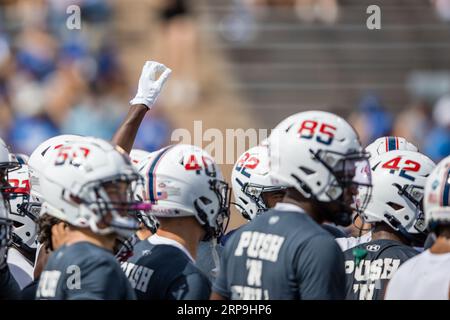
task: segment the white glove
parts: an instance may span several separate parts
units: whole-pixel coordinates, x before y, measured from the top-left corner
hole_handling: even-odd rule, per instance
[[[154,105],[161,91],[164,84],[172,71],[164,65],[160,63],[152,61],[146,61],[141,74],[139,81],[137,93],[136,95],[130,102],[131,105],[139,104],[143,104],[150,108]],[[157,72],[161,73],[159,79],[156,79],[156,74]]]

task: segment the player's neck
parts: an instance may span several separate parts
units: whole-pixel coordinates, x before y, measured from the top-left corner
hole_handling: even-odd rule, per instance
[[[441,254],[450,253],[450,238],[449,238],[441,236],[439,237],[438,237],[433,245],[430,249],[430,252],[434,254]]]
[[[407,244],[403,238],[403,237],[392,231],[388,226],[380,225],[373,228],[372,233],[372,240],[391,240],[400,242],[404,244]]]
[[[308,215],[319,224],[323,224],[323,219],[318,215],[316,213],[317,211],[311,201],[303,201],[302,198],[299,193],[295,194],[295,197],[289,196],[294,192],[290,191],[286,194],[286,195],[282,201],[284,203],[288,203],[293,204],[303,209],[307,215]]]
[[[80,242],[88,242],[95,245],[103,248],[108,250],[112,252],[114,247],[115,242],[115,238],[111,235],[106,236],[104,235],[98,235],[87,229],[74,229],[67,235],[67,239],[65,243],[68,245],[74,244]]]
[[[183,221],[175,221],[176,218],[172,218],[171,221],[161,221],[161,225],[158,229],[156,234],[163,237],[173,240],[179,243],[186,248],[193,258],[196,259],[198,246],[200,241],[202,237],[202,229],[194,219],[196,219],[192,217],[188,217],[189,219],[185,219],[181,218]]]

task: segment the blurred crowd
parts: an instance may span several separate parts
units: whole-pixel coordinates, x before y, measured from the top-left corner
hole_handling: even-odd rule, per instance
[[[432,159],[437,162],[450,154],[450,95],[445,95],[433,103],[426,102],[422,101],[413,103],[398,114],[394,114],[387,108],[383,105],[381,99],[374,94],[366,94],[362,99],[357,109],[350,115],[349,120],[358,132],[362,140],[362,144],[366,146],[377,138],[387,135],[401,136],[418,146],[421,151]]]
[[[114,13],[111,0],[2,0],[0,5],[0,134],[18,152],[29,153],[41,142],[55,135],[67,133],[95,136],[110,140],[126,110],[130,92],[136,90],[130,86],[119,58],[119,50],[114,35],[112,24]],[[170,124],[163,117],[153,114],[152,119],[146,119],[138,135],[136,146],[150,150],[158,149],[166,143],[170,130]],[[69,30],[66,25],[67,20],[72,12],[66,12],[68,5],[79,5],[82,13],[82,29]]]
[[[113,23],[115,16],[113,1],[105,0],[0,0],[0,135],[18,152],[29,154],[41,142],[53,136],[66,133],[95,136],[109,140],[127,110],[128,99],[134,91],[135,79],[127,79],[125,67],[121,62],[119,50],[123,49],[115,35]],[[161,35],[155,58],[172,68],[175,72],[167,88],[167,94],[161,103],[187,107],[196,106],[205,95],[205,89],[213,85],[209,77],[201,82],[205,72],[199,71],[206,63],[199,53],[198,23],[192,3],[186,0],[151,0],[154,12],[153,16],[160,25],[158,31]],[[389,111],[394,106],[383,106],[381,99],[375,95],[368,94],[349,118],[366,144],[378,137],[391,134],[401,136],[420,146],[422,151],[437,161],[450,153],[450,96],[445,96],[433,103],[415,103],[400,114],[394,115]],[[338,19],[339,0],[235,0],[234,4],[254,14],[258,14],[276,7],[293,7],[302,22],[334,23]],[[153,151],[168,143],[171,131],[171,123],[162,112],[163,108],[157,108],[150,118],[146,118],[138,134],[135,147]],[[82,10],[82,29],[70,31],[66,26],[68,5],[77,4]],[[438,15],[444,19],[450,8],[450,0],[436,0],[431,2],[435,5]]]

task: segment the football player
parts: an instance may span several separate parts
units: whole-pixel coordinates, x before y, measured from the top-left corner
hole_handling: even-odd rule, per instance
[[[367,207],[360,212],[364,221],[370,223],[372,227],[371,241],[358,245],[344,252],[347,287],[346,299],[353,300],[379,300],[383,299],[387,283],[395,273],[400,265],[419,253],[411,246],[423,244],[426,236],[426,230],[422,208],[422,201],[426,178],[431,172],[435,165],[429,158],[417,152],[396,150],[374,157],[370,159],[373,186],[371,199]],[[358,201],[364,194],[361,190],[356,197]]]
[[[429,230],[436,235],[436,240],[430,249],[425,251],[404,263],[394,275],[388,285],[385,299],[392,300],[450,300],[450,276],[449,272],[450,268],[450,156],[441,161],[429,176],[426,183],[424,199],[425,220]]]
[[[295,120],[283,129],[270,135],[269,142],[270,173],[274,186],[287,186],[285,198],[274,207],[241,228],[229,239],[222,253],[219,276],[213,286],[212,299],[343,299],[345,295],[345,281],[344,260],[342,252],[333,237],[320,226],[325,221],[341,224],[350,222],[353,200],[357,187],[370,189],[370,175],[356,175],[356,167],[368,164],[366,155],[363,151],[356,132],[345,120],[331,113],[319,111],[311,111],[295,115]]]
[[[44,270],[41,275],[36,295],[36,299],[104,299],[123,300],[134,299],[135,295],[128,280],[122,272],[118,263],[112,254],[117,238],[126,239],[138,229],[138,221],[134,218],[136,211],[145,209],[145,204],[134,201],[135,186],[140,182],[141,178],[131,163],[129,157],[120,149],[103,140],[91,138],[78,142],[68,143],[53,151],[44,170],[39,176],[43,201],[40,215],[47,214],[66,222],[68,230],[63,244],[51,254]]]
[[[33,274],[36,250],[38,244],[37,239],[36,224],[39,214],[39,206],[34,204],[30,198],[30,191],[28,165],[22,164],[20,169],[14,171],[9,174],[8,179],[11,188],[7,190],[9,198],[10,210],[10,217],[13,222],[13,241],[8,253],[8,263],[11,271],[18,283],[21,289],[33,281]]]
[[[208,299],[210,294],[210,283],[208,279],[195,264],[199,242],[219,237],[223,234],[225,220],[228,218],[229,200],[228,184],[223,181],[221,171],[211,156],[201,149],[194,146],[181,144],[167,147],[161,150],[142,167],[141,172],[145,174],[145,195],[152,203],[152,213],[158,218],[160,225],[156,233],[144,241],[139,242],[134,249],[134,254],[127,262],[122,264],[122,268],[129,279],[139,299],[144,300],[151,299],[186,300]]]
[[[341,237],[336,239],[343,252],[360,244],[365,243],[371,240],[371,225],[363,220],[360,215],[355,212],[353,216],[353,224],[349,227],[351,230],[351,237]],[[404,138],[395,136],[386,136],[377,139],[365,148],[366,152],[368,152],[370,157],[375,157],[388,152],[398,150],[404,150],[418,152],[418,148]]]
[[[271,185],[269,174],[268,154],[266,145],[262,145],[251,148],[243,153],[238,159],[233,168],[231,177],[235,201],[234,204],[236,208],[242,215],[245,219],[250,220],[272,207],[284,197],[284,188],[279,186],[275,187]],[[237,229],[230,231],[218,239],[218,244],[214,241],[200,242],[198,258],[196,261],[197,266],[209,277],[210,281],[214,281],[217,275],[219,268],[220,253],[223,247],[229,238]]]
[[[8,177],[11,173],[20,168],[20,165],[18,161],[12,159],[9,151],[6,145],[2,139],[0,139],[0,299],[20,299],[20,289],[7,263],[8,248],[12,243],[12,226],[13,222],[9,216],[9,204],[8,200],[10,188]]]
[[[8,214],[8,210],[1,194],[0,195],[0,300],[15,300],[20,299],[20,288],[16,281],[11,273],[7,263],[7,257],[8,247],[12,241],[12,226],[13,222],[9,219]]]

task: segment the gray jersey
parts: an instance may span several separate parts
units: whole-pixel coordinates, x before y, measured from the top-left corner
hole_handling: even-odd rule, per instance
[[[12,275],[7,264],[5,264],[5,266],[1,269],[0,270],[0,300],[15,300],[20,299],[20,288],[18,284]]]
[[[215,244],[215,241],[201,241],[198,246],[197,257],[195,264],[208,278],[212,282],[216,278],[219,268],[219,262],[222,246]]]
[[[359,245],[344,252],[347,288],[346,300],[383,300],[387,284],[399,267],[407,260],[418,254],[416,250],[397,241],[380,239],[381,240],[373,240],[367,243]]]
[[[171,245],[163,244],[152,245],[147,239],[135,244],[133,256],[126,262],[122,263],[122,268],[129,280],[136,293],[137,299],[142,300],[202,300],[209,299],[210,293],[210,283],[207,277],[199,270],[185,253],[178,248]]]
[[[330,234],[314,221],[306,213],[272,209],[256,218],[241,228],[228,240],[222,253],[219,276],[213,287],[213,291],[218,293],[224,297],[230,299],[340,299],[345,298],[345,278],[343,254]]]
[[[97,246],[88,242],[79,242],[67,246],[64,245],[51,254],[44,270],[41,275],[36,294],[36,299],[67,300],[130,300],[135,299],[134,292],[112,253],[103,248]]]

